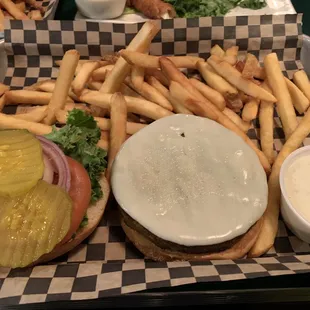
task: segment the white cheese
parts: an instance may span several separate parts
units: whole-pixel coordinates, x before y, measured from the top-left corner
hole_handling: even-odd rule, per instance
[[[216,244],[230,240],[245,233],[262,215],[266,209],[268,192],[266,175],[254,151],[238,136],[217,123],[208,119],[190,115],[178,114],[160,119],[141,130],[126,141],[115,159],[112,172],[112,189],[117,202],[125,212],[153,234],[163,239],[185,246],[196,246]]]

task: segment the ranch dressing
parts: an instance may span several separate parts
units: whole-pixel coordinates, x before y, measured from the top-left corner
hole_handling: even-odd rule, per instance
[[[298,159],[293,161],[291,165],[288,167],[284,177],[285,190],[286,190],[288,198],[294,209],[306,220],[310,222],[310,186],[309,182],[310,178],[310,156],[302,155],[298,157]]]

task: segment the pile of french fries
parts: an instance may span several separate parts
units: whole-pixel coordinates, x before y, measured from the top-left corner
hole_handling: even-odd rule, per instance
[[[34,0],[0,0],[0,31],[4,31],[4,19],[8,19],[25,20],[29,19],[34,20],[42,20],[44,15],[44,9],[41,4]]]
[[[108,151],[108,161],[107,178],[109,179],[114,158],[125,140],[152,122],[175,113],[191,114],[211,119],[234,132],[250,146],[257,155],[267,175],[269,190],[268,205],[264,215],[261,232],[255,244],[248,254],[249,258],[263,255],[273,246],[277,231],[280,202],[279,172],[284,159],[292,152],[299,147],[310,132],[310,84],[306,73],[301,70],[294,74],[293,82],[284,77],[276,53],[271,53],[264,58],[262,67],[256,57],[249,53],[244,57],[239,57],[239,50],[237,46],[232,46],[225,51],[217,45],[212,48],[210,57],[206,59],[190,56],[153,56],[148,53],[151,42],[159,30],[156,21],[147,21],[127,47],[114,55],[107,55],[97,60],[81,59],[77,50],[68,50],[62,60],[57,62],[59,73],[56,80],[44,80],[21,90],[10,90],[4,85],[0,85],[0,112],[5,105],[18,105],[16,115],[0,114],[0,128],[24,128],[36,134],[42,135],[52,131],[52,125],[59,127],[66,123],[68,112],[74,108],[81,109],[93,115],[103,133],[98,145]],[[285,136],[285,142],[279,154],[274,151],[274,111],[275,107],[281,120]],[[258,118],[260,123],[260,148],[246,135],[253,120]],[[198,70],[200,78],[189,78],[183,73],[183,69]],[[303,117],[298,123],[295,110]]]

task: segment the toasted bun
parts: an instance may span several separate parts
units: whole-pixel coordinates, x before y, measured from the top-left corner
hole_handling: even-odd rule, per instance
[[[106,178],[102,176],[100,183],[103,193],[103,198],[94,205],[90,206],[87,210],[88,221],[88,225],[78,231],[74,239],[72,239],[68,242],[64,244],[55,247],[53,251],[44,255],[38,260],[31,265],[33,266],[39,264],[48,262],[67,253],[76,247],[94,231],[98,225],[104,213],[109,198],[110,192],[110,187]]]
[[[130,241],[135,245],[135,247],[147,257],[155,261],[200,261],[209,260],[232,259],[238,259],[243,258],[254,244],[257,238],[262,226],[262,218],[257,221],[255,225],[253,225],[249,231],[241,237],[239,241],[230,248],[224,251],[216,253],[200,254],[191,254],[163,249],[159,247],[140,233],[133,229],[127,225],[121,216],[121,223],[122,227]]]

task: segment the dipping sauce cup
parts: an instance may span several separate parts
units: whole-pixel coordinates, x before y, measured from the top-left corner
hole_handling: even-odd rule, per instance
[[[287,157],[282,166],[280,172],[281,203],[281,213],[284,221],[287,226],[297,237],[310,244],[310,146],[306,146],[300,148]]]

